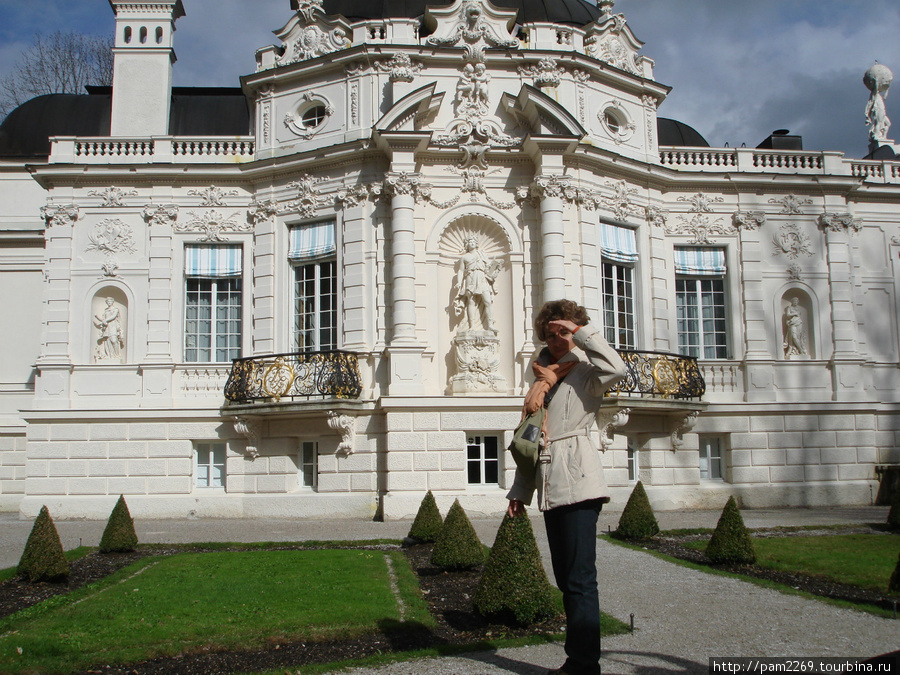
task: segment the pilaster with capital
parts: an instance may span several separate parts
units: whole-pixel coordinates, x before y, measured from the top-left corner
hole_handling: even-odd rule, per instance
[[[765,215],[759,216],[752,212],[739,212],[734,213],[733,219],[739,236],[740,245],[738,250],[740,257],[739,269],[734,272],[741,275],[741,283],[744,290],[743,316],[746,355],[747,359],[772,359],[768,337],[770,330],[769,324],[771,313],[770,295],[766,292],[762,270],[764,255],[763,246],[760,238],[759,225],[765,221]]]
[[[539,208],[541,219],[542,253],[542,269],[544,289],[543,298],[544,302],[566,298],[564,227],[564,197],[571,184],[570,177],[559,175],[540,175],[535,178],[533,189],[539,200]]]
[[[158,363],[173,363],[171,340],[172,303],[171,262],[173,250],[173,229],[179,210],[177,205],[149,204],[143,210],[143,215],[148,225],[149,237],[149,291],[148,295],[147,361]]]
[[[45,236],[44,297],[42,331],[42,348],[36,364],[38,373],[35,383],[35,407],[56,407],[69,397],[73,364],[69,347],[71,331],[70,318],[71,309],[72,243],[74,226],[79,217],[79,209],[75,204],[63,205],[49,203],[41,209],[41,215],[46,223]]]
[[[829,282],[833,344],[832,367],[833,396],[837,400],[856,399],[864,394],[858,328],[858,315],[856,309],[856,282],[853,263],[851,239],[861,228],[860,221],[845,213],[826,213],[819,215],[818,222],[824,233]]]

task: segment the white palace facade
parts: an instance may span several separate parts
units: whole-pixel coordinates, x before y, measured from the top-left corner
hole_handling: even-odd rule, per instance
[[[655,508],[720,508],[731,494],[745,507],[870,504],[884,497],[900,469],[900,161],[894,161],[883,105],[889,70],[869,69],[872,155],[853,161],[836,152],[803,150],[800,137],[777,132],[754,148],[711,148],[693,128],[656,115],[670,88],[654,79],[653,62],[610,1],[457,0],[453,5],[427,5],[425,0],[291,0],[277,44],[257,51],[257,69],[233,88],[172,88],[175,22],[185,13],[181,0],[109,0],[116,17],[113,84],[81,94],[41,96],[13,110],[0,129],[0,509],[32,518],[45,503],[56,518],[105,518],[121,493],[137,517],[411,517],[428,489],[443,509],[456,497],[470,514],[501,514],[514,466],[504,449],[517,422],[537,350],[531,318],[544,301],[567,297],[582,303],[629,365],[629,376],[597,412],[596,439],[617,509],[641,479]]]

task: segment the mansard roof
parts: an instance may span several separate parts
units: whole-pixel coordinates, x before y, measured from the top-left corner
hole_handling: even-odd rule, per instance
[[[0,126],[0,157],[13,158],[33,158],[49,156],[51,148],[49,138],[55,136],[109,137],[110,132],[111,87],[88,87],[89,94],[52,94],[40,96],[24,103],[10,113]],[[175,136],[243,136],[250,134],[250,112],[246,98],[240,88],[209,88],[173,87],[169,129],[169,134]]]
[[[491,0],[498,8],[518,10],[517,22],[521,24],[533,22],[545,22],[583,26],[600,18],[604,13],[593,4],[585,0]],[[323,9],[326,15],[339,14],[351,21],[362,20],[376,20],[390,18],[416,18],[424,15],[426,6],[446,6],[450,1],[420,0],[324,0]],[[296,0],[292,0],[292,6],[296,7]]]

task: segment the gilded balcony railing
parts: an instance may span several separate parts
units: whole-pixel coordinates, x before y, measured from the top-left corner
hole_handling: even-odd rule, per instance
[[[316,352],[291,353],[235,359],[224,390],[225,399],[232,402],[249,402],[257,400],[270,400],[277,402],[282,400],[339,398],[344,399],[354,399],[360,396],[362,389],[357,355],[342,351]]]
[[[696,358],[692,357],[661,352],[619,350],[619,354],[626,363],[627,376],[607,393],[611,396],[632,396],[675,399],[700,399],[705,392],[705,382]]]

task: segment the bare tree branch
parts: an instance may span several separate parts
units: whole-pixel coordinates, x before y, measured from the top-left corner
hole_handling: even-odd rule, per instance
[[[0,80],[0,118],[4,117],[17,106],[34,97],[54,93],[82,93],[87,85],[111,85],[113,68],[112,39],[72,32],[58,31],[48,36],[36,34],[32,45],[25,51],[17,62],[11,74]]]

